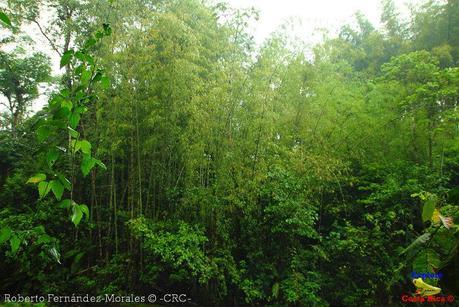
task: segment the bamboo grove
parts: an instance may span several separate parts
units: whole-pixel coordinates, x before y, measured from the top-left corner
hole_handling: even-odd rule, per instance
[[[338,36],[329,35],[312,47],[290,37],[288,27],[278,29],[258,47],[248,29],[258,16],[257,10],[242,10],[214,1],[184,0],[39,0],[8,0],[0,6],[4,32],[0,46],[17,45],[12,51],[0,51],[0,94],[3,107],[0,124],[0,293],[115,295],[185,293],[193,306],[403,306],[402,296],[422,287],[412,281],[413,272],[442,273],[441,279],[424,279],[425,283],[441,288],[441,294],[459,297],[458,225],[459,217],[459,1],[422,1],[412,8],[409,18],[402,18],[392,0],[382,0],[381,27],[376,28],[359,12],[352,23],[342,26]],[[50,59],[40,51],[29,53],[23,28],[34,25],[61,63],[60,76],[51,74]],[[39,95],[38,84],[50,84],[49,103],[39,111],[31,112],[32,103]]]

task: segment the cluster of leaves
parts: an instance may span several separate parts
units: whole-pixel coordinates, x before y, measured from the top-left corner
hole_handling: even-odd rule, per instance
[[[84,215],[89,219],[89,210],[85,204],[78,204],[71,198],[61,200],[66,189],[72,197],[72,183],[61,171],[56,165],[62,156],[70,163],[71,178],[73,182],[73,175],[74,161],[81,157],[80,167],[84,177],[88,175],[92,168],[96,165],[106,169],[105,165],[99,160],[92,156],[91,143],[87,140],[83,139],[77,130],[82,116],[88,111],[88,106],[95,102],[98,98],[94,91],[98,84],[104,89],[109,88],[109,79],[97,65],[93,57],[88,53],[89,49],[105,36],[109,36],[111,32],[109,25],[104,25],[104,29],[96,33],[95,38],[88,39],[80,50],[75,51],[71,49],[66,51],[62,56],[59,66],[69,68],[70,74],[71,86],[63,89],[52,97],[47,108],[45,108],[45,116],[37,122],[37,134],[38,140],[46,151],[46,158],[47,164],[46,173],[37,173],[29,179],[27,183],[37,184],[40,198],[44,198],[52,191],[61,208],[72,210],[72,221],[77,227]],[[62,138],[62,134],[67,134],[68,138]],[[62,146],[62,141],[67,142],[66,146]]]
[[[99,160],[91,156],[91,144],[86,140],[80,138],[80,133],[77,131],[81,116],[87,111],[87,106],[99,99],[94,91],[98,86],[104,89],[109,88],[109,79],[96,64],[89,51],[100,39],[111,34],[111,29],[108,25],[104,25],[103,30],[96,33],[95,38],[89,38],[79,51],[67,50],[61,58],[61,68],[65,66],[71,71],[70,82],[50,99],[49,104],[34,124],[38,141],[41,145],[40,151],[45,152],[46,166],[44,172],[35,174],[26,181],[28,183],[37,185],[40,202],[52,191],[61,208],[72,210],[71,220],[77,227],[84,215],[89,219],[89,208],[84,204],[77,204],[72,197],[73,166],[77,154],[81,153],[81,170],[86,177],[96,164],[105,169],[105,165]],[[10,256],[14,256],[18,251],[21,245],[32,241],[35,246],[42,247],[42,251],[46,251],[60,264],[60,256],[57,246],[58,240],[49,236],[41,225],[28,230],[12,230],[8,225],[2,225],[0,232],[0,244],[9,242],[11,249]],[[25,64],[32,65],[27,69],[47,75],[46,68],[32,62]],[[66,169],[63,163],[58,163],[62,156],[70,163],[71,176],[69,180],[64,173]],[[12,26],[6,15],[2,12],[0,16],[3,23]],[[30,90],[23,90],[23,94],[36,91],[36,83],[30,85]],[[65,190],[70,191],[70,198],[62,200]],[[23,77],[29,80],[39,80],[25,73]],[[10,80],[11,75],[1,79]],[[4,94],[9,98],[10,94]],[[68,138],[62,136],[67,134]],[[67,146],[62,146],[67,142]]]
[[[205,253],[203,249],[204,244],[207,242],[207,238],[199,228],[191,226],[184,222],[170,223],[152,223],[144,218],[140,217],[129,221],[129,227],[132,233],[142,240],[144,248],[151,254],[146,256],[152,257],[149,262],[158,263],[156,262],[161,261],[160,268],[169,272],[174,280],[171,282],[182,282],[188,278],[197,277],[200,283],[205,284],[212,276],[213,267],[209,258]]]
[[[414,272],[420,272],[435,273],[447,266],[451,260],[457,255],[458,251],[459,242],[458,238],[459,234],[459,227],[451,221],[459,217],[459,211],[456,206],[444,205],[440,208],[439,207],[441,200],[437,195],[426,192],[423,192],[412,195],[420,198],[423,202],[422,215],[422,222],[428,222],[431,224],[422,235],[417,238],[406,248],[400,253],[407,254],[408,259],[412,261],[412,267]],[[427,283],[436,284],[438,280],[427,279]]]

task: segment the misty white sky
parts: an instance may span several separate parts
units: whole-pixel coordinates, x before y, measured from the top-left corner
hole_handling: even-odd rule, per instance
[[[252,29],[257,43],[260,43],[288,19],[293,18],[297,23],[295,30],[292,34],[301,38],[308,43],[315,43],[319,42],[322,36],[316,29],[325,28],[332,34],[336,34],[341,26],[352,21],[354,14],[358,11],[362,12],[370,21],[374,25],[378,27],[380,23],[380,17],[382,9],[380,0],[226,0],[234,7],[243,8],[254,7],[258,9],[260,13],[260,18],[256,24],[252,25]],[[408,4],[418,3],[422,0],[395,0],[395,5],[400,12],[402,17],[406,17],[409,13]]]
[[[330,35],[336,34],[341,26],[352,21],[354,15],[357,11],[361,12],[378,28],[381,10],[380,0],[225,0],[232,6],[238,8],[246,8],[255,7],[259,12],[259,20],[250,25],[250,30],[259,45],[274,31],[288,20],[293,20],[296,29],[290,34],[299,38],[307,43],[312,44],[319,42],[322,37],[322,32],[317,29],[327,29]],[[36,43],[28,45],[26,49],[45,52],[51,57],[54,74],[59,74],[59,58],[51,49],[36,27],[33,24],[25,29],[28,34]],[[423,0],[395,0],[395,4],[403,16],[407,16],[409,11],[408,6],[409,3],[418,3]],[[47,99],[43,94],[34,104],[33,109],[38,110],[46,103]]]

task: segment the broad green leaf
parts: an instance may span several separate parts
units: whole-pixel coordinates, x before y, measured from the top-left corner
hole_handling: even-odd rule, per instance
[[[69,126],[67,127],[71,136],[72,137],[74,138],[78,138],[80,134],[78,134],[80,133]]]
[[[64,98],[68,98],[70,95],[70,90],[67,88],[62,89],[60,92],[59,92],[62,97]]]
[[[75,112],[79,114],[85,113],[87,110],[87,108],[83,106],[79,106],[75,108]]]
[[[81,148],[81,142],[76,140],[72,140],[71,143],[71,151],[74,153],[78,152]]]
[[[52,131],[50,127],[46,125],[41,125],[37,130],[37,134],[39,142],[43,142],[44,140],[48,138]]]
[[[93,57],[88,54],[85,54],[85,61],[90,65],[94,65],[95,63]]]
[[[78,142],[80,142],[81,151],[85,154],[86,154],[90,155],[91,153],[91,143],[86,140],[82,140]]]
[[[433,244],[436,248],[435,250],[440,253],[446,254],[446,255],[455,248],[455,246],[458,242],[458,241],[454,234],[450,229],[445,228],[441,227],[443,228],[438,229],[434,237],[433,238]],[[446,260],[443,257],[442,260]],[[452,255],[454,254],[453,252]]]
[[[64,187],[66,189],[70,191],[71,189],[71,182],[63,175],[59,173],[57,174],[59,175],[57,175],[60,181]]]
[[[83,62],[85,61],[85,54],[83,52],[79,51],[77,51],[76,53],[75,51],[74,57]]]
[[[65,107],[59,107],[59,109],[54,114],[53,118],[56,119],[63,119],[68,118],[68,117],[70,113],[71,112],[69,108]]]
[[[97,41],[93,38],[89,38],[91,39],[88,39],[85,43],[84,47],[87,49],[91,47],[96,44]]]
[[[96,164],[104,170],[107,170],[107,168],[105,164],[101,161],[97,159],[93,158]]]
[[[48,120],[49,126],[50,124],[49,128],[53,131],[58,128],[61,129],[65,129],[67,127],[66,123],[62,120],[58,119],[60,120]],[[64,110],[66,110],[65,108]]]
[[[83,215],[83,213],[80,208],[81,207],[76,204],[74,204],[72,209],[73,211],[73,213],[71,219],[75,226],[79,226],[78,225],[80,222]]]
[[[95,160],[90,156],[84,153],[83,158],[81,165],[81,169],[84,176],[87,176],[91,170],[95,165]]]
[[[59,204],[59,207],[65,209],[69,208],[73,203],[74,205],[74,202],[70,199],[64,199],[66,200],[62,200]]]
[[[21,240],[15,235],[13,235],[10,239],[10,245],[12,253],[15,254],[19,248],[20,246]]]
[[[45,233],[45,229],[43,225],[40,225],[33,228],[33,230],[37,233]]]
[[[40,199],[45,197],[50,191],[51,189],[51,185],[46,181],[41,181],[38,185],[38,187]]]
[[[64,187],[60,181],[56,180],[53,180],[50,182],[51,188],[57,200],[61,200],[64,191]]]
[[[57,149],[53,148],[50,150],[49,150],[46,156],[47,164],[48,162],[49,167],[52,167],[59,157],[59,151]]]
[[[431,219],[432,216],[434,212],[437,201],[437,197],[434,195],[430,195],[425,202],[423,207],[422,214],[422,221],[425,222]]]
[[[72,101],[65,99],[67,100],[63,100],[61,103],[61,107],[64,108],[65,108],[70,111],[72,110],[73,105]]]
[[[28,180],[26,183],[38,183],[44,180],[46,180],[46,175],[42,173],[37,173],[39,174],[36,174],[30,178]]]
[[[52,237],[48,236],[50,235],[44,234],[40,236],[35,243],[36,244],[45,244],[51,242],[52,242]]]
[[[10,27],[12,26],[11,22],[9,18],[5,13],[0,11],[0,19],[2,22]]]
[[[87,206],[88,205],[83,204],[79,205],[80,207],[80,209],[84,214],[88,220],[89,218],[89,210]]]
[[[85,68],[87,66],[84,63],[82,64],[77,66],[74,70],[75,75],[77,76],[81,76],[81,74]]]
[[[421,245],[426,243],[430,238],[431,236],[429,232],[423,234],[414,240],[408,247],[403,250],[400,254],[403,254],[415,249]]]
[[[431,249],[424,249],[419,252],[413,262],[413,270],[417,272],[435,272],[436,269],[440,268],[441,262],[439,256],[435,250]]]
[[[72,50],[67,50],[62,56],[60,62],[60,68],[61,68],[69,64],[72,59],[73,55],[74,55],[74,51]]]
[[[12,232],[10,228],[9,227],[5,227],[0,230],[0,245],[4,243],[5,242],[10,239]]]
[[[84,70],[82,73],[80,81],[81,81],[81,84],[85,85],[89,83],[90,80],[92,75],[91,71],[87,70]]]
[[[57,95],[53,96],[49,101],[49,105],[51,106],[55,106],[57,105],[61,106],[61,104],[64,99],[61,95]]]
[[[75,129],[77,127],[80,120],[80,114],[76,112],[72,112],[69,118],[69,126],[73,129]]]

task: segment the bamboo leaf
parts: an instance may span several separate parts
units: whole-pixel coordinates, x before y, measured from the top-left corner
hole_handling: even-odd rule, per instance
[[[107,168],[105,164],[101,161],[97,159],[93,158],[93,159],[97,165],[103,169],[103,170],[107,170]]]
[[[5,24],[10,27],[12,27],[12,26],[11,22],[9,18],[5,13],[0,11],[0,20]]]

